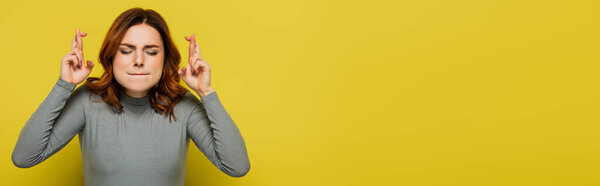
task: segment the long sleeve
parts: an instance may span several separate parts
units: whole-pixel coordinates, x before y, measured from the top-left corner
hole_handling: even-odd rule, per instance
[[[85,123],[85,119],[81,95],[81,87],[73,92],[76,86],[59,78],[49,94],[31,116],[22,129],[15,147],[12,154],[12,160],[15,166],[22,168],[28,168],[36,165],[42,162],[54,154],[61,149],[81,130]]]
[[[241,177],[247,174],[250,168],[249,160],[244,140],[238,128],[225,109],[217,96],[216,92],[213,92],[200,98],[203,103],[197,103],[194,107],[188,121],[188,134],[192,139],[199,149],[218,169],[230,176],[235,177]]]

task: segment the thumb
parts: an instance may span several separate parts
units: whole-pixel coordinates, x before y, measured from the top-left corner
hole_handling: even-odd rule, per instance
[[[92,70],[94,66],[94,62],[90,60],[87,60],[87,64],[86,68],[88,71],[88,72]]]
[[[186,72],[186,67],[183,67],[178,70],[178,74],[182,77],[184,77]]]

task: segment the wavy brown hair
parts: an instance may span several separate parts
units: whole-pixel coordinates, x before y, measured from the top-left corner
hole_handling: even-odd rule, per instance
[[[136,25],[141,24],[146,24],[156,29],[160,34],[164,46],[165,56],[162,76],[158,83],[149,90],[151,104],[154,110],[160,114],[166,113],[169,117],[169,122],[171,122],[171,117],[177,122],[173,109],[175,105],[180,102],[187,91],[187,89],[179,84],[180,80],[177,71],[181,57],[171,37],[170,32],[164,19],[156,12],[150,9],[132,8],[124,12],[117,17],[111,26],[105,38],[101,47],[98,60],[102,64],[104,71],[100,78],[94,77],[87,78],[85,85],[93,94],[102,96],[103,101],[109,104],[119,112],[123,111],[123,107],[120,102],[119,98],[124,92],[123,87],[115,80],[113,72],[113,60],[119,45],[129,27]]]

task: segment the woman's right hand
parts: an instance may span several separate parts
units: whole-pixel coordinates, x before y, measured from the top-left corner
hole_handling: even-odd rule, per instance
[[[64,56],[61,61],[61,69],[60,78],[72,84],[77,85],[84,81],[89,75],[95,63],[90,60],[86,60],[86,67],[83,63],[84,59],[83,56],[83,52],[82,37],[86,37],[87,33],[81,32],[77,28],[76,34],[72,41],[71,51]]]

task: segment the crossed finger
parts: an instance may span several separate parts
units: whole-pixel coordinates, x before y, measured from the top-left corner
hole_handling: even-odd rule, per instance
[[[73,65],[74,66],[78,68],[83,66],[83,56],[82,49],[83,51],[82,37],[84,37],[88,34],[83,32],[81,32],[78,28],[76,31],[76,34],[73,39],[72,44],[71,53],[76,56],[76,60],[77,59]]]
[[[78,48],[82,50],[83,49],[82,38],[83,37],[84,37],[88,34],[83,32],[81,32],[78,28],[76,31],[76,35],[74,37],[72,41],[72,46],[71,50]]]
[[[192,67],[190,69],[190,71],[194,74],[196,74],[197,73],[198,61],[201,60],[200,51],[199,45],[197,43],[195,39],[195,34],[192,34],[192,36],[186,36],[185,39],[190,42],[189,47],[189,57],[188,66]]]

